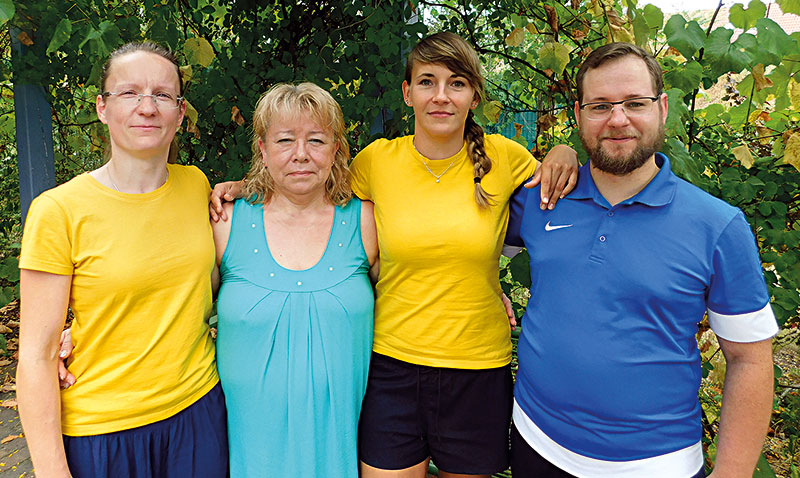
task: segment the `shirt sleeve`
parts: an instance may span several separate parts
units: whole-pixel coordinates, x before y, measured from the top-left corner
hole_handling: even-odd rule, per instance
[[[531,190],[526,188],[522,185],[519,185],[512,195],[509,202],[509,222],[504,243],[508,245],[520,247],[524,246],[521,234],[522,223],[525,212],[525,205]]]
[[[69,223],[68,216],[60,204],[45,194],[38,197],[31,203],[24,228],[19,266],[22,269],[36,270],[61,275],[72,275],[74,268],[72,258],[71,229]]]
[[[512,140],[507,139],[506,155],[507,155],[511,170],[511,174],[514,181],[515,186],[522,184],[532,177],[538,165],[538,161],[533,156],[524,146]]]
[[[712,277],[707,300],[708,316],[712,330],[720,337],[735,342],[753,342],[767,339],[775,335],[779,330],[771,307],[758,252],[752,232],[743,214],[739,212],[721,233],[714,251]]]
[[[351,188],[356,196],[363,200],[373,200],[370,185],[370,179],[372,159],[373,153],[376,147],[376,142],[373,142],[357,154],[350,165],[350,170],[352,175],[351,184]]]

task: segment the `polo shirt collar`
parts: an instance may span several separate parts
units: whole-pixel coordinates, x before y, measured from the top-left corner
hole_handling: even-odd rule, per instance
[[[677,183],[677,177],[672,173],[669,160],[663,153],[656,153],[655,160],[660,169],[656,175],[645,188],[634,196],[620,203],[625,204],[639,203],[654,207],[667,205],[674,199]],[[598,190],[593,180],[590,170],[590,160],[579,169],[578,183],[575,188],[566,198],[573,199],[592,199],[599,204],[608,206],[608,202]]]

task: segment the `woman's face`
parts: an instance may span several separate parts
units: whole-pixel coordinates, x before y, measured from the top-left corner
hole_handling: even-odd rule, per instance
[[[170,144],[182,122],[185,110],[185,103],[165,102],[157,105],[152,97],[143,97],[137,102],[136,95],[141,94],[176,98],[180,97],[180,85],[175,65],[159,55],[142,51],[138,51],[123,55],[113,60],[104,87],[106,92],[127,94],[106,96],[98,95],[95,103],[99,120],[108,126],[112,147],[112,156],[121,152],[134,156],[154,156],[168,153]]]
[[[436,137],[446,140],[463,136],[467,114],[478,105],[478,100],[474,89],[465,77],[457,75],[445,66],[438,64],[416,62],[413,66],[410,83],[404,80],[403,87],[403,92],[406,103],[413,107],[415,115],[415,129],[417,134],[423,133],[431,137]]]
[[[296,115],[287,115],[273,119],[265,136],[258,141],[264,163],[272,177],[276,194],[291,195],[325,194],[325,184],[330,174],[338,147],[333,133],[329,128],[321,126],[308,112],[302,112]]]

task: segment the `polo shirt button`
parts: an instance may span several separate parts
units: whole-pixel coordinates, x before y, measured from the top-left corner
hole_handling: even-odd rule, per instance
[[[599,238],[600,242],[605,242],[606,240],[606,236],[602,235]]]
[[[338,243],[338,247],[342,247],[343,245],[343,243]]]
[[[269,275],[270,277],[274,277],[275,275],[275,274],[271,272]]]
[[[301,286],[302,284],[301,280],[300,282],[299,280],[297,283],[298,286]]]
[[[614,216],[614,212],[613,211],[609,211],[607,215],[610,217]]]
[[[258,253],[258,249],[254,249],[253,253],[254,251],[254,253]]]

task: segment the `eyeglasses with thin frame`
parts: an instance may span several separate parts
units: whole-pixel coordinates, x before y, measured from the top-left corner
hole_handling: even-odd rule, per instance
[[[168,93],[143,94],[132,91],[124,91],[120,92],[103,92],[101,96],[106,97],[112,96],[117,98],[123,104],[132,109],[139,105],[144,97],[151,98],[154,104],[157,109],[178,109],[184,100],[184,97],[176,97]]]
[[[579,109],[585,112],[587,119],[598,120],[606,119],[610,117],[615,105],[620,105],[623,112],[629,117],[639,116],[648,113],[651,109],[653,105],[660,97],[660,95],[652,97],[636,97],[614,102],[593,102],[580,105]]]

